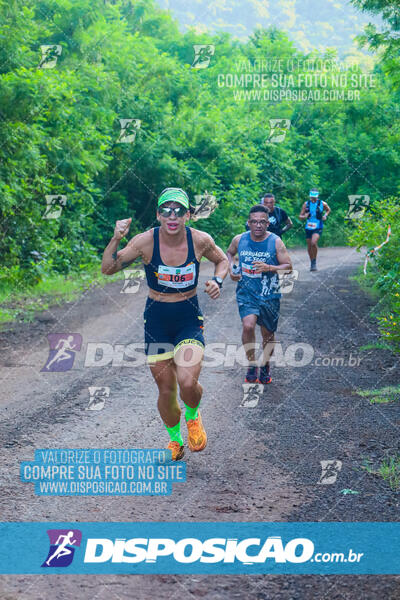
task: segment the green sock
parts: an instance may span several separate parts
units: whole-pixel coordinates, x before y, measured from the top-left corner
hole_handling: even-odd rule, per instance
[[[164,424],[170,437],[171,442],[172,441],[177,441],[181,446],[184,444],[180,429],[180,422],[178,422],[178,424],[172,427],[168,427]]]
[[[198,416],[198,412],[199,404],[198,406],[194,408],[190,407],[184,403],[185,407],[186,407],[185,416],[186,421],[191,420],[195,420]]]

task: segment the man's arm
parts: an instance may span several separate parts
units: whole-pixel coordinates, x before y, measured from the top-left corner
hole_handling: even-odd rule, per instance
[[[326,219],[329,215],[331,211],[330,207],[329,206],[326,202],[322,202],[325,213],[322,218],[325,222]]]
[[[300,219],[303,220],[307,218],[309,213],[308,214],[307,207],[307,202],[304,202],[300,213],[299,216]]]
[[[286,273],[292,273],[292,263],[287,249],[285,245],[281,239],[278,239],[276,243],[276,248],[277,258],[280,264],[276,268],[277,271],[286,271]]]
[[[129,241],[127,245],[122,250],[118,251],[118,247],[121,240],[128,233],[131,221],[131,219],[126,219],[128,220],[117,221],[113,236],[110,242],[106,248],[103,254],[101,270],[102,274],[110,275],[114,274],[128,266],[136,259],[140,256],[142,256],[143,233],[137,235]]]
[[[240,239],[242,234],[238,234],[240,235],[235,236],[231,242],[231,243],[227,251],[227,255],[229,263],[229,266],[230,276],[233,281],[238,281],[242,278],[241,277],[240,273],[234,274],[232,270],[232,265],[233,267],[234,262],[233,260],[236,255],[238,251],[238,247]]]
[[[233,263],[233,259],[236,255],[238,251],[238,246],[241,235],[241,233],[233,238],[227,250],[227,256],[229,263],[231,267]]]
[[[281,231],[283,233],[287,232],[287,231],[293,227],[293,223],[290,217],[287,217],[285,224]]]
[[[279,237],[276,241],[276,252],[279,265],[270,265],[256,260],[253,264],[257,273],[266,272],[283,272],[286,274],[292,273],[292,265],[290,257],[285,245]]]

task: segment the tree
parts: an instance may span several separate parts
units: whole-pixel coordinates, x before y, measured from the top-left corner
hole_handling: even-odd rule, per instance
[[[400,8],[397,0],[350,0],[355,6],[365,12],[375,15],[379,15],[383,22],[382,30],[378,30],[377,26],[373,24],[369,24],[365,29],[364,35],[359,36],[360,43],[380,54],[383,70],[391,77],[395,86],[399,88],[400,84],[399,64],[400,62]]]

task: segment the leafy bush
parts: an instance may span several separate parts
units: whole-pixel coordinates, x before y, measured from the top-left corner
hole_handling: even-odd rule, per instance
[[[382,335],[392,346],[395,351],[400,352],[400,265],[399,257],[400,253],[400,220],[399,201],[395,198],[390,198],[386,201],[373,204],[371,208],[357,224],[350,236],[350,242],[360,248],[364,246],[370,251],[385,241],[389,224],[391,228],[391,236],[388,243],[379,250],[371,254],[371,259],[367,267],[367,286],[371,286],[380,292],[380,300],[377,308],[378,312],[378,319]]]

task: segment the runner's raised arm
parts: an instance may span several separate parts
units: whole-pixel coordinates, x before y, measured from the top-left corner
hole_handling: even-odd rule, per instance
[[[127,267],[139,257],[143,258],[143,247],[149,237],[148,232],[141,233],[132,238],[124,248],[119,251],[117,250],[121,240],[128,234],[132,218],[121,220],[116,221],[115,230],[110,242],[105,249],[103,254],[101,272],[107,275],[111,275]]]

